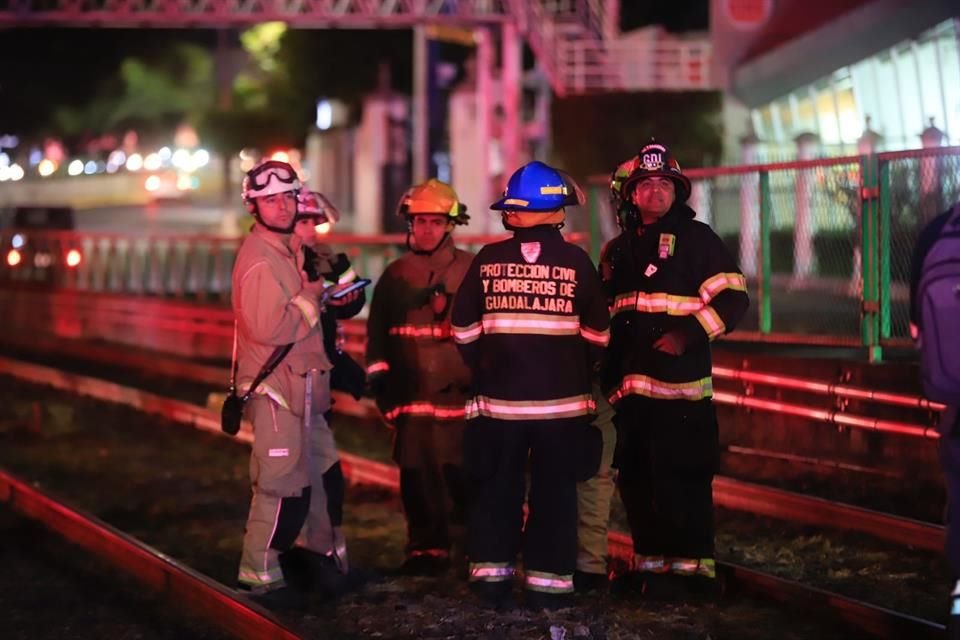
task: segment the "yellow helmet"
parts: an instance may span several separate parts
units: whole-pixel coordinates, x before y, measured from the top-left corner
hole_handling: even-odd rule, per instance
[[[443,215],[449,217],[456,225],[466,225],[469,219],[466,213],[467,207],[459,199],[455,191],[450,185],[433,178],[425,182],[410,187],[400,200],[397,210],[397,214],[403,217],[419,215]]]

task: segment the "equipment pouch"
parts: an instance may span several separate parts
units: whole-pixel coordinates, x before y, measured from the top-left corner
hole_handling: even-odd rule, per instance
[[[241,397],[237,396],[235,390],[231,389],[225,399],[221,411],[221,427],[222,431],[232,436],[237,434],[240,429],[242,419],[243,411],[247,396]]]

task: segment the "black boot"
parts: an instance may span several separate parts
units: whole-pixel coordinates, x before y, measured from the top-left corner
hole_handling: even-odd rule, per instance
[[[642,591],[642,595],[645,599],[662,601],[683,599],[687,592],[686,588],[687,578],[671,573],[646,573],[644,579]]]
[[[525,593],[525,604],[528,609],[535,610],[549,610],[551,611],[566,608],[572,606],[572,594],[568,593],[550,593],[528,590]]]
[[[469,583],[469,588],[479,599],[483,606],[500,611],[509,608],[513,585],[511,581],[491,582],[476,581]]]
[[[408,557],[401,566],[399,571],[402,575],[415,576],[427,576],[434,577],[442,575],[446,573],[450,567],[450,561],[449,557],[445,555],[423,554],[416,554]]]
[[[614,577],[610,584],[611,593],[616,596],[624,598],[639,597],[643,591],[645,577],[649,574],[636,571],[630,571],[618,575]]]
[[[241,589],[242,593],[255,603],[271,611],[301,612],[306,610],[307,606],[306,600],[302,594],[288,584],[278,588],[262,591],[252,591],[245,589]]]
[[[347,576],[341,572],[334,557],[314,552],[302,547],[295,547],[280,555],[280,560],[285,580],[293,587],[299,591],[317,593],[328,598],[336,598],[351,590]]]
[[[608,590],[610,582],[606,573],[596,573],[577,570],[572,576],[576,593],[601,592]]]

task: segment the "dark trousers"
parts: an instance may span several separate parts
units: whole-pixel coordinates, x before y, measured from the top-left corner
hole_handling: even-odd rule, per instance
[[[947,407],[943,414],[940,429],[939,455],[947,493],[946,556],[953,579],[960,580],[960,520],[960,471],[960,406]]]
[[[617,448],[614,464],[619,468],[618,487],[627,515],[636,555],[694,559],[712,558],[714,554],[714,534],[712,484],[718,458],[718,430],[715,412],[711,401],[660,400],[633,397],[623,400],[617,408]]]
[[[482,417],[469,421],[464,437],[465,465],[471,489],[468,520],[468,553],[471,563],[504,563],[512,565],[521,551],[525,570],[562,575],[573,575],[577,554],[577,495],[576,488],[580,433],[589,419],[581,418],[535,421],[508,421]],[[528,515],[525,525],[523,510],[525,496],[528,502]],[[526,491],[528,463],[530,479],[529,496]]]
[[[453,543],[462,536],[465,518],[465,481],[462,467],[450,464],[442,465],[423,465],[418,468],[402,468],[400,472],[401,497],[408,525],[408,553],[420,551],[449,551]]]
[[[435,420],[422,418],[410,418],[398,422],[394,443],[394,458],[400,468],[400,492],[408,527],[407,552],[449,552],[452,546],[462,544],[466,507],[466,492],[463,468],[463,422]]]

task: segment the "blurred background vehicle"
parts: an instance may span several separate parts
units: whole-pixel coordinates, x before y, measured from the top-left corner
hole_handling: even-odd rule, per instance
[[[11,207],[0,216],[0,255],[4,256],[0,268],[7,279],[25,282],[53,283],[57,274],[78,267],[83,259],[82,250],[67,233],[75,229],[74,208],[67,206],[41,206],[33,205]]]
[[[155,202],[184,200],[189,198],[191,194],[198,186],[199,180],[188,172],[173,170],[163,170],[149,174],[144,181],[144,187],[149,194],[151,200]]]

